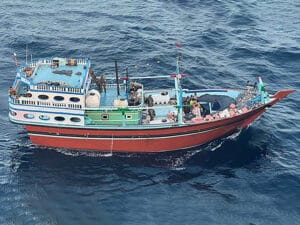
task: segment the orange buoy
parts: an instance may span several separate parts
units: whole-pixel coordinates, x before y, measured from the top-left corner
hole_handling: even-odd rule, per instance
[[[214,119],[217,119],[215,120],[220,119],[221,119],[220,115],[218,114],[220,113],[217,113],[213,115]]]
[[[231,117],[236,115],[235,111],[232,109],[230,109],[230,115]]]
[[[249,111],[247,108],[248,107],[243,107],[242,110],[243,113],[245,113]]]
[[[198,123],[203,121],[203,118],[200,116],[193,118],[192,121],[194,123]]]
[[[206,115],[205,118],[206,121],[211,121],[215,119],[210,115]]]

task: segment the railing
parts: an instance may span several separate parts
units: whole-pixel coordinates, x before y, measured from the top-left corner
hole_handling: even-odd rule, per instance
[[[86,106],[85,110],[97,111],[99,110],[104,111],[108,111],[120,109],[136,110],[141,110],[158,109],[169,109],[173,108],[176,109],[179,107],[176,105],[171,104],[161,105],[157,105],[150,107],[149,106],[140,104],[141,105],[135,106],[101,106],[101,108],[87,108]]]
[[[57,103],[41,101],[26,100],[22,100],[14,98],[10,98],[10,102],[13,104],[22,105],[39,106],[51,107],[60,108],[80,109],[81,109],[84,107],[80,104],[75,104]]]
[[[68,104],[68,108],[79,109],[83,108],[82,107],[82,105],[74,104]]]
[[[35,101],[29,100],[21,100],[21,104],[24,105],[34,105],[37,103]]]
[[[37,101],[37,105],[40,106],[51,106],[51,103],[49,102]]]
[[[66,107],[66,104],[64,103],[52,103],[52,105],[53,107],[64,108]]]
[[[53,62],[53,60],[58,59],[63,59],[67,61],[69,59],[73,59],[71,58],[46,58],[44,59],[40,59],[31,63],[30,65],[34,65],[35,66],[40,63],[45,64],[52,64]],[[88,63],[90,61],[86,58],[73,58],[77,61],[77,65],[78,64],[84,65]]]
[[[79,88],[67,87],[51,86],[47,85],[31,85],[30,89],[34,90],[49,91],[67,92],[76,93],[83,93],[83,89]]]
[[[19,99],[11,98],[10,99],[11,103],[16,104],[21,104],[21,101]]]

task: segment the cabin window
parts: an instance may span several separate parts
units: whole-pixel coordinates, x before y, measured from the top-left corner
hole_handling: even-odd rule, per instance
[[[59,101],[63,101],[64,99],[64,97],[62,96],[54,96],[54,100]]]
[[[101,114],[101,120],[109,120],[109,114]]]
[[[23,117],[27,119],[33,119],[34,117],[34,115],[32,114],[24,114]]]
[[[57,121],[61,122],[65,120],[65,118],[61,116],[56,116],[54,119]]]
[[[80,98],[76,97],[71,97],[70,100],[72,102],[79,102],[80,100]]]
[[[131,120],[132,119],[132,115],[131,114],[127,114],[126,117],[127,120]]]
[[[48,95],[39,95],[38,98],[42,100],[46,100],[50,98],[49,97]]]
[[[74,122],[80,122],[82,120],[78,117],[73,117],[69,119],[71,120],[69,121]]]
[[[11,116],[16,116],[18,114],[14,111],[11,110],[9,111]]]
[[[32,94],[28,92],[29,93],[24,94],[23,97],[30,98],[32,97]]]
[[[40,115],[39,118],[40,120],[44,120],[45,121],[50,119],[50,117],[46,115]]]

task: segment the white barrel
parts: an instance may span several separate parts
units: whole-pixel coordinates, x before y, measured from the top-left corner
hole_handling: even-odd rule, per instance
[[[128,105],[128,101],[125,99],[115,99],[114,102],[114,106],[117,107],[127,107]]]
[[[152,96],[154,104],[168,104],[169,100],[170,102],[170,97],[168,92],[162,92],[159,94],[152,94]]]
[[[99,108],[100,106],[100,95],[99,91],[93,89],[93,90],[88,91],[86,95],[85,101],[86,103],[86,107],[89,108]]]

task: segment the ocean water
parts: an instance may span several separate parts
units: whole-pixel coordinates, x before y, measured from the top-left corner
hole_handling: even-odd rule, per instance
[[[289,0],[239,1],[185,0],[108,1],[88,0],[84,1],[34,0],[2,0],[0,6],[0,109],[0,125],[2,131],[0,135],[0,224],[140,224],[154,225],[167,224],[228,224],[233,225],[300,224],[300,113],[299,75],[300,69],[300,5],[298,1]],[[41,148],[32,145],[22,127],[8,122],[7,91],[16,76],[12,53],[17,52],[19,62],[24,62],[26,45],[28,46],[28,58],[60,56],[90,57],[96,73],[109,76],[114,74],[114,60],[118,60],[121,73],[128,67],[131,76],[162,75],[175,72],[175,57],[179,50],[183,55],[182,71],[190,75],[183,82],[183,87],[241,87],[249,80],[253,81],[261,74],[268,90],[293,89],[297,91],[272,108],[248,128],[233,136],[215,141],[204,146],[185,151],[157,154],[109,154],[79,152]],[[152,80],[147,83],[150,87],[165,87],[173,83]],[[175,42],[182,42],[182,48],[176,49]]]

